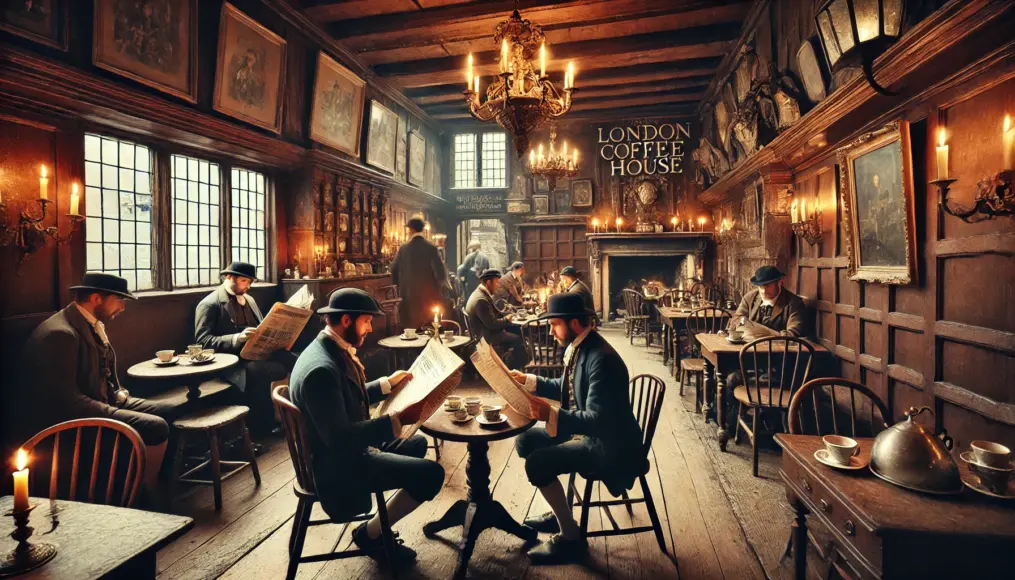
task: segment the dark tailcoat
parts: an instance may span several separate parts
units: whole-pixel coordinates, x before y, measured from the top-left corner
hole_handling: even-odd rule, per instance
[[[776,300],[769,314],[764,313],[762,309],[763,296],[760,289],[756,289],[745,295],[738,308],[735,317],[746,316],[750,320],[761,324],[784,335],[796,337],[803,337],[808,335],[807,309],[802,299],[784,287]]]
[[[484,338],[492,345],[499,345],[507,339],[518,335],[512,335],[506,330],[510,325],[507,315],[497,309],[492,298],[478,286],[469,298],[465,308],[465,314],[468,318],[469,328],[473,336],[477,340]]]
[[[233,344],[232,336],[248,327],[243,322],[245,318],[238,304],[221,285],[201,300],[196,309],[195,320],[195,340],[205,348],[221,352],[239,355],[244,344]],[[243,391],[247,388],[246,373],[248,362],[241,360],[239,364],[233,367],[225,377],[230,382]],[[245,296],[258,324],[264,317],[253,297],[248,292]]]
[[[361,466],[368,449],[394,440],[391,417],[387,416],[371,419],[367,407],[383,398],[379,380],[363,384],[360,373],[346,353],[329,337],[322,334],[317,337],[300,356],[292,372],[290,382],[290,398],[303,414],[306,427],[315,487],[325,511],[334,518],[346,517],[368,511],[371,506],[371,491],[360,476]]]
[[[582,296],[587,309],[595,311],[594,298],[590,289],[580,280],[575,280],[574,284],[566,291],[576,293]]]
[[[610,470],[593,475],[600,477],[614,495],[631,488],[635,479],[644,473],[647,467],[647,457],[640,430],[629,401],[629,375],[624,361],[599,333],[593,330],[587,335],[578,348],[571,379],[574,392],[574,408],[566,408],[570,397],[564,378],[537,378],[537,395],[561,402],[562,406],[558,413],[557,437],[564,439],[577,435],[584,436],[583,442],[603,455],[603,465],[610,465]]]
[[[391,266],[392,283],[398,286],[399,295],[402,299],[399,308],[400,321],[403,327],[417,328],[433,318],[433,307],[443,303],[442,289],[446,284],[447,279],[445,266],[436,247],[418,235],[400,247]]]

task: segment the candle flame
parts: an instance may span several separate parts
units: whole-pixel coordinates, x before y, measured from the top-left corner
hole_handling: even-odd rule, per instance
[[[674,217],[670,219],[671,223],[671,224],[676,225],[677,221],[677,219],[678,218]]]
[[[593,218],[592,220],[592,224],[594,227],[598,227],[599,223],[599,222],[598,218]]]
[[[15,464],[18,471],[24,470],[27,466],[28,462],[28,457],[27,453],[23,448],[19,448],[16,454]]]
[[[699,217],[698,220],[699,225],[701,225],[705,223],[706,219],[703,217]]]
[[[74,194],[78,194],[79,192],[79,186],[78,182],[74,182],[72,185],[72,193]]]
[[[938,140],[939,146],[944,147],[945,145],[945,141],[946,135],[945,130],[943,127],[939,129],[938,136]]]
[[[1009,115],[1006,115],[1004,120],[1003,129],[1003,130],[1007,132],[1011,129],[1011,119]]]
[[[44,164],[42,165],[41,166],[41,177],[43,178],[47,178],[47,168]]]

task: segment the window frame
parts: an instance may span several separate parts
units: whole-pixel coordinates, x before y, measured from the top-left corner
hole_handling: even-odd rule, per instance
[[[510,140],[504,130],[490,130],[477,131],[462,131],[451,134],[450,146],[449,189],[456,191],[471,191],[475,190],[490,191],[505,191],[509,189],[512,178],[512,165],[509,158]],[[484,163],[483,146],[486,136],[495,134],[504,135],[504,186],[482,187],[483,167]],[[475,170],[473,187],[459,187],[455,185],[456,176],[455,174],[457,158],[455,147],[455,138],[459,135],[472,134],[475,138]]]

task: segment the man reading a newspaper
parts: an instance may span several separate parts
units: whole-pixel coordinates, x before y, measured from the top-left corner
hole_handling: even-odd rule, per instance
[[[499,355],[514,368],[524,367],[530,360],[522,336],[511,332],[510,314],[499,310],[496,306],[493,294],[501,277],[500,270],[488,269],[480,277],[480,284],[468,299],[464,312],[468,319],[468,326],[474,338],[479,339],[483,338],[496,349]]]
[[[202,300],[196,308],[195,325],[195,338],[204,348],[226,353],[239,355],[245,344],[263,318],[261,311],[253,297],[246,292],[256,279],[256,269],[253,264],[236,261],[220,273],[222,284]],[[270,392],[271,382],[286,378],[295,363],[295,355],[287,351],[276,351],[269,359],[261,361],[246,361],[241,359],[226,378],[244,394],[245,401],[251,410],[250,430],[257,436],[264,435],[278,428],[275,422]]]
[[[566,348],[564,356],[564,372],[561,378],[549,379],[512,370],[512,378],[539,396],[531,398],[531,416],[546,423],[546,428],[536,427],[518,436],[515,449],[525,461],[526,476],[548,502],[552,512],[526,519],[525,524],[542,532],[558,532],[528,552],[533,564],[570,563],[581,558],[587,549],[587,544],[580,534],[558,477],[576,472],[603,482],[614,496],[631,488],[635,479],[647,471],[648,463],[639,428],[629,402],[628,371],[621,357],[592,326],[595,312],[587,308],[581,294],[563,293],[549,297],[548,311],[539,318],[548,319],[555,339]],[[539,397],[545,397],[559,403],[559,407]]]
[[[358,288],[341,288],[332,293],[327,306],[316,311],[325,316],[326,327],[299,357],[290,380],[290,398],[304,415],[315,487],[323,508],[333,518],[346,518],[371,510],[371,493],[394,489],[398,490],[386,503],[389,521],[392,526],[424,502],[434,498],[444,483],[444,468],[438,463],[425,459],[427,440],[420,434],[400,440],[402,426],[419,422],[423,407],[423,401],[415,402],[396,414],[370,418],[369,405],[386,397],[392,388],[413,377],[405,371],[398,371],[389,377],[367,382],[356,350],[372,330],[372,318],[383,313],[374,298]],[[352,537],[357,546],[374,559],[385,559],[380,520],[376,516],[356,528]],[[400,543],[395,546],[396,565],[414,561],[416,553]]]

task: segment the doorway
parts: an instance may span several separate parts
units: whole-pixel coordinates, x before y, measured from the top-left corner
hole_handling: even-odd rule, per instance
[[[500,219],[470,219],[461,222],[458,227],[458,238],[460,242],[458,248],[458,264],[462,261],[467,254],[467,248],[470,240],[478,240],[481,245],[481,251],[488,258],[490,267],[504,271],[509,266],[507,241],[505,228]]]

